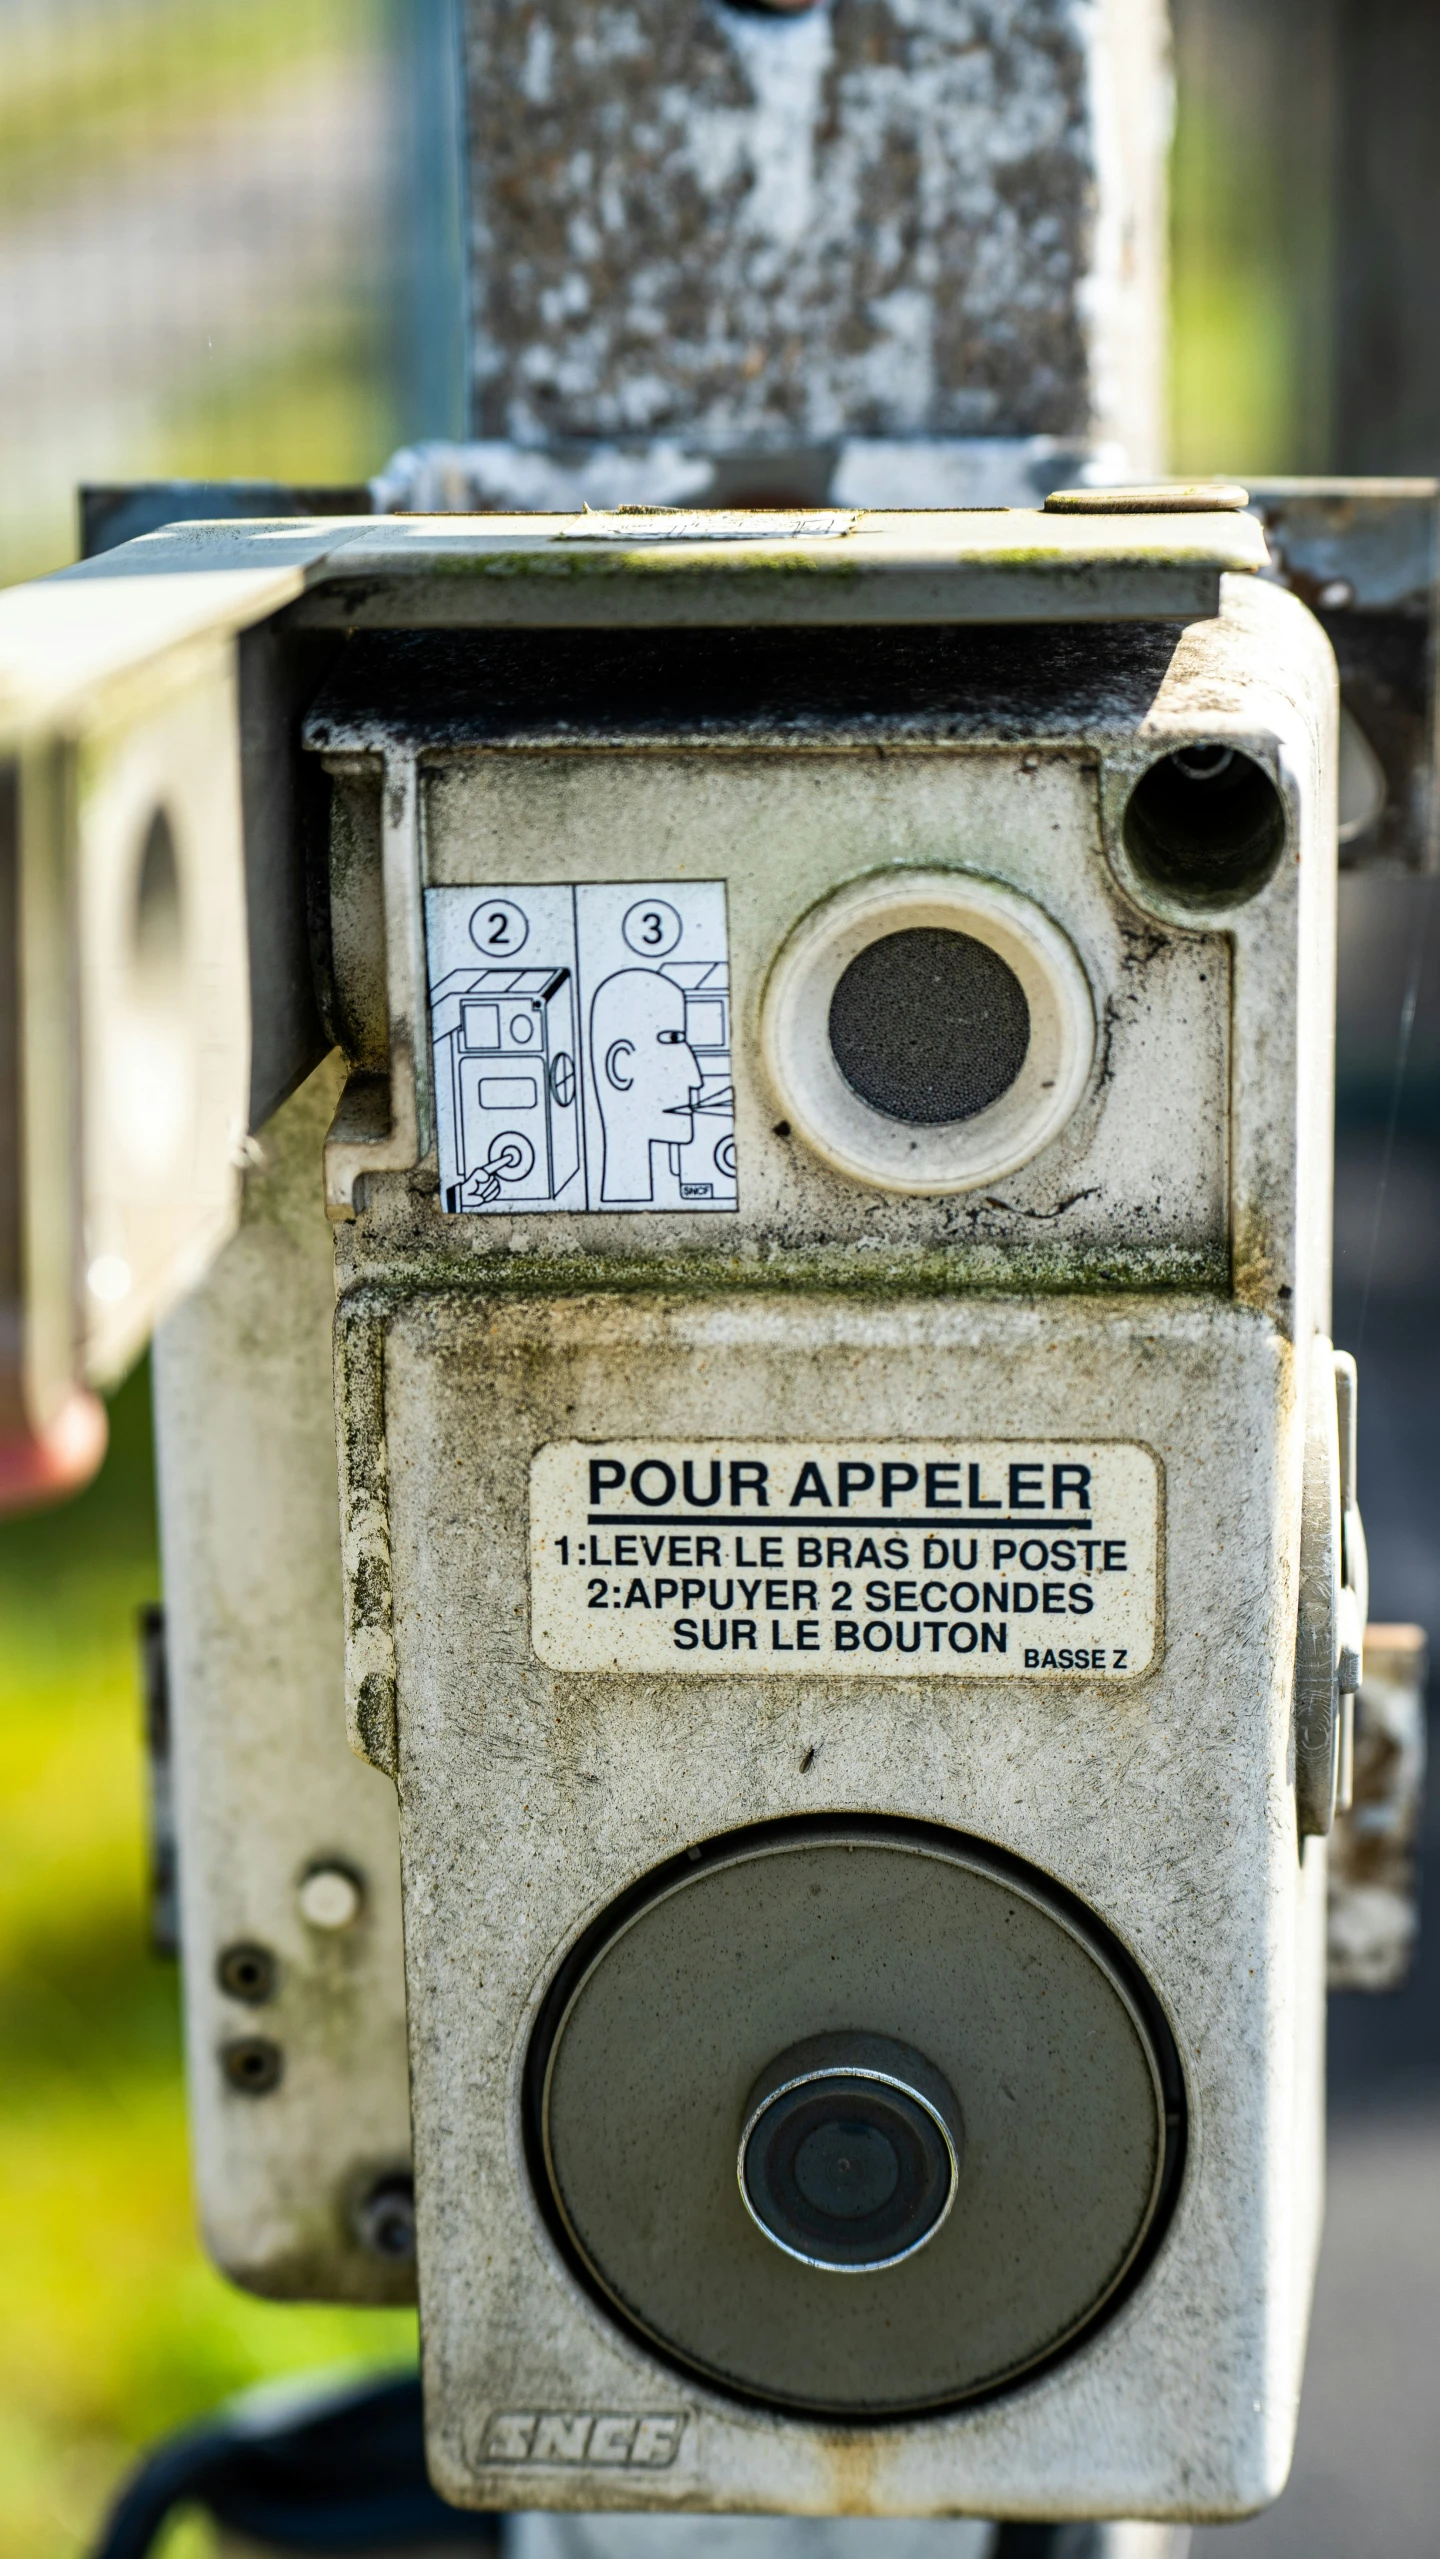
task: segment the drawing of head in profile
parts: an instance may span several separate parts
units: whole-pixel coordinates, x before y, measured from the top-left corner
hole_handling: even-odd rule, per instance
[[[604,1140],[601,1197],[603,1204],[648,1203],[654,1199],[653,1146],[687,1146],[694,1138],[694,1107],[704,1079],[686,1036],[684,990],[657,972],[638,968],[619,971],[600,984],[591,1006],[590,1041],[593,1082],[601,1114]]]

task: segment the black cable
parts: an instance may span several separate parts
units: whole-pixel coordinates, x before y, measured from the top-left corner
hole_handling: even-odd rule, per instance
[[[989,2559],[1096,2559],[1103,2546],[1104,2525],[1091,2523],[1033,2523],[1011,2522],[998,2525]]]
[[[166,2441],[145,2459],[117,2499],[92,2559],[146,2559],[167,2519],[180,2506],[199,2505],[222,2527],[286,2553],[396,2554],[447,2545],[477,2553],[499,2550],[499,2517],[458,2511],[439,2499],[426,2476],[420,2384],[407,2375],[280,2399],[270,2392]]]

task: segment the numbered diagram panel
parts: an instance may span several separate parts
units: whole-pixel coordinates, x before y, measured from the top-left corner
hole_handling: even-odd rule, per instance
[[[541,1661],[565,1670],[862,1676],[1133,1679],[1154,1666],[1160,1650],[1161,1465],[1147,1447],[1117,1443],[566,1443],[541,1448],[531,1467],[531,1641]]]
[[[722,881],[433,889],[425,902],[442,1204],[451,1214],[734,1210],[738,1204],[731,1055],[727,916]]]

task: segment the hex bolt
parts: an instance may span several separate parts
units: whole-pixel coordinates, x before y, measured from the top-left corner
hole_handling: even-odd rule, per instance
[[[235,2039],[223,2046],[219,2055],[222,2072],[229,2086],[238,2093],[255,2097],[271,2093],[279,2084],[283,2075],[284,2058],[280,2047],[269,2038],[254,2036]]]
[[[373,2254],[396,2262],[412,2260],[415,2253],[415,2210],[413,2180],[407,2175],[392,2175],[378,2180],[357,2205],[354,2217],[356,2232],[363,2246]]]
[[[308,1925],[321,1931],[338,1932],[351,1926],[359,1916],[363,1905],[363,1887],[354,1873],[339,1864],[328,1863],[314,1868],[304,1877],[299,1888],[298,1899],[301,1916]]]
[[[257,1943],[242,1941],[225,1948],[217,1959],[216,1974],[220,1988],[229,1996],[250,2005],[264,2004],[274,1995],[278,1979],[278,1964],[271,1950]]]

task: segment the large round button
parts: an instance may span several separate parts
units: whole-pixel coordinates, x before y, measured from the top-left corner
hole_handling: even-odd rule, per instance
[[[738,2173],[742,2198],[757,2227],[784,2252],[804,2264],[838,2273],[875,2273],[897,2264],[935,2237],[954,2199],[960,2138],[959,2111],[952,2094],[921,2056],[885,2037],[852,2034],[813,2038],[778,2057],[751,2091],[739,2148]]]
[[[709,1845],[640,1886],[576,1948],[544,1994],[527,2061],[527,2142],[537,2196],[574,2270],[614,2320],[674,2364],[760,2403],[855,2421],[942,2407],[997,2389],[1071,2348],[1105,2316],[1158,2238],[1175,2184],[1184,2117],[1178,2063],[1155,2002],[1101,1925],[1035,1870],[972,1841],[920,1825],[839,1820],[775,1826]]]

